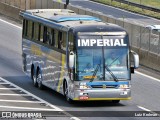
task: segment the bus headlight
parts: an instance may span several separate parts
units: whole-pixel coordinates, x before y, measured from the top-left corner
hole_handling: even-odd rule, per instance
[[[129,87],[130,86],[126,84],[123,84],[119,85],[119,88],[122,89],[128,89]]]
[[[79,83],[79,85],[75,85],[75,89],[90,89],[90,87],[85,84],[87,83]]]

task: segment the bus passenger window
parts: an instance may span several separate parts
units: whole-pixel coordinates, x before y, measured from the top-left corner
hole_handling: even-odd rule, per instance
[[[73,44],[74,38],[72,33],[69,33],[69,39],[68,37],[69,45],[69,51],[73,51]]]
[[[47,43],[47,27],[44,26],[43,37],[43,43]]]
[[[67,34],[68,33],[64,32],[63,31],[62,36],[61,49],[66,50],[66,46]]]
[[[27,38],[30,39],[32,38],[32,21],[28,21],[27,32]]]
[[[61,49],[62,39],[62,32],[58,32],[58,49]]]
[[[23,23],[23,38],[25,36],[26,28],[26,20],[24,18]]]
[[[34,35],[34,28],[35,30],[34,26],[34,22],[32,22],[32,32],[31,39],[33,39]]]
[[[55,40],[54,45],[57,49],[58,47],[58,33],[60,33],[56,30],[54,30],[54,38]]]
[[[38,40],[39,32],[39,25],[36,21],[34,24],[34,31],[33,38],[34,40]]]
[[[42,43],[43,41],[43,25],[40,25],[40,39],[39,39]]]
[[[52,45],[52,32],[51,28],[47,28],[47,44]]]
[[[25,37],[27,37],[28,27],[28,20],[24,20],[26,21],[25,24]]]
[[[55,46],[55,30],[52,29],[51,31],[52,37],[50,45],[53,46]]]

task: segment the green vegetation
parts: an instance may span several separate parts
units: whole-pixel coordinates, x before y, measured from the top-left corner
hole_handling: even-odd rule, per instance
[[[127,1],[133,2],[144,5],[149,6],[156,7],[154,8],[159,8],[160,10],[160,0],[129,0]]]
[[[151,11],[149,10],[142,9],[137,7],[131,6],[127,4],[122,4],[124,3],[117,2],[113,0],[91,0],[93,1],[105,4],[116,7],[130,11],[137,13],[138,13],[149,16],[159,19],[160,19],[160,13]],[[160,8],[160,0],[132,0],[128,0],[132,2],[140,3],[140,1],[141,1],[141,4],[148,5],[155,7],[155,6],[159,8]]]

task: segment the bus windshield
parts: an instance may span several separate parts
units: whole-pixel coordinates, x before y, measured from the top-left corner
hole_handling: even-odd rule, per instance
[[[129,52],[128,47],[111,47],[109,48],[105,46],[96,46],[96,45],[92,47],[88,46],[89,47],[77,47],[76,58],[76,80],[91,80],[93,79],[95,81],[113,81],[114,79],[114,77],[112,76],[114,75],[118,80],[126,80],[130,79],[129,59]],[[98,38],[100,39],[100,35]],[[105,38],[103,35],[103,39]],[[113,75],[110,75],[112,74],[110,73],[113,73]],[[107,70],[106,68],[107,66]],[[84,36],[83,37],[84,39]],[[92,37],[93,39],[93,36]],[[94,37],[95,39],[95,36]],[[97,39],[97,36],[96,37]]]

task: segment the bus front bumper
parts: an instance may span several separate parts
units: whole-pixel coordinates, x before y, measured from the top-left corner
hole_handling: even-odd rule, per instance
[[[131,98],[131,90],[129,89],[108,89],[102,90],[104,89],[93,90],[94,89],[90,90],[75,90],[75,98],[74,96],[73,100],[78,100],[85,101],[96,100],[94,101],[99,100],[130,100]]]

